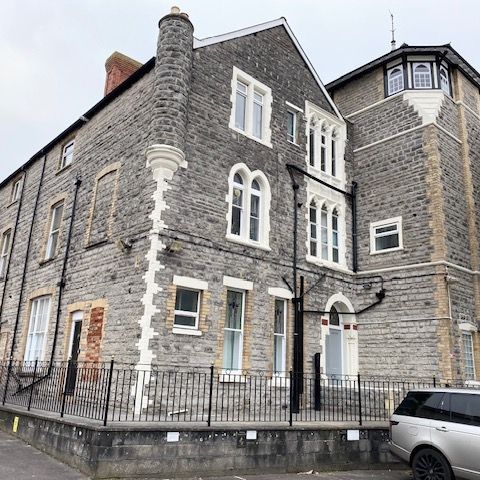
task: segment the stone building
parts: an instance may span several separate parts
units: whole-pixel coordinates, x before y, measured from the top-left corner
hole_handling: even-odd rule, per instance
[[[479,154],[480,76],[450,47],[402,47],[334,81],[325,88],[284,18],[204,40],[195,39],[189,17],[175,8],[160,20],[157,55],[143,65],[115,52],[108,60],[104,98],[0,184],[0,356],[5,360],[105,361],[114,355],[117,361],[138,365],[214,366],[232,372],[257,368],[280,377],[295,365],[312,372],[314,355],[318,353],[323,373],[473,379],[480,368],[478,261],[480,169],[474,163]],[[304,281],[303,316],[295,312],[293,299]]]

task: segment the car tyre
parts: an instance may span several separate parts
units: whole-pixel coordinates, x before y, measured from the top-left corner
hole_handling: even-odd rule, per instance
[[[414,456],[412,462],[412,467],[414,480],[455,480],[449,464],[445,457],[439,452],[433,449],[426,448],[417,452]]]

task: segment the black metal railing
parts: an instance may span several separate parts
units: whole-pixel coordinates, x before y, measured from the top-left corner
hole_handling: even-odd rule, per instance
[[[199,422],[209,424],[223,422],[263,422],[292,424],[298,422],[351,422],[386,421],[410,389],[444,387],[465,387],[464,382],[442,382],[433,378],[426,380],[411,380],[338,375],[326,377],[317,373],[301,375],[302,392],[298,402],[293,402],[291,385],[295,376],[292,371],[274,375],[264,371],[226,371],[211,367],[188,368],[161,366],[136,366],[116,363],[112,361],[104,363],[78,363],[12,362],[0,363],[0,393],[3,404],[44,411],[63,416],[82,417],[101,422],[105,425],[109,422]]]

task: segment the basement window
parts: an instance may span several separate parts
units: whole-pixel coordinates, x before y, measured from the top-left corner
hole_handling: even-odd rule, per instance
[[[370,224],[370,253],[372,254],[389,252],[399,250],[403,248],[402,229],[402,217],[395,217],[383,221],[375,222]]]

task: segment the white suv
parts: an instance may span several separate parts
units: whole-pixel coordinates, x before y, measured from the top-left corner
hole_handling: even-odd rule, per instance
[[[451,480],[455,478],[472,479],[480,479],[480,390],[437,389],[411,390],[391,417],[391,452],[411,465],[415,480]]]

